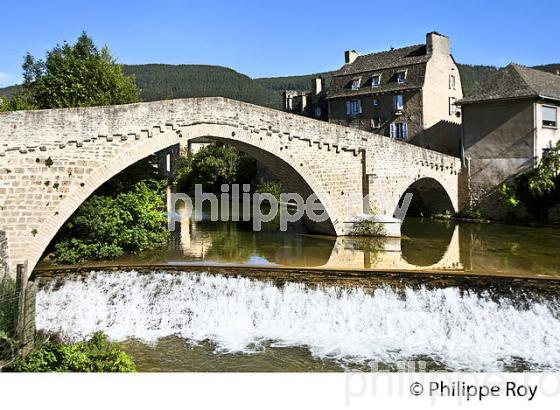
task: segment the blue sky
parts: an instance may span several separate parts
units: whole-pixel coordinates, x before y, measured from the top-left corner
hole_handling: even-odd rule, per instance
[[[343,50],[352,49],[365,53],[424,42],[426,32],[436,30],[451,37],[452,51],[457,62],[503,66],[512,61],[527,65],[560,62],[560,51],[557,32],[560,0],[546,0],[530,3],[518,1],[471,0],[455,1],[434,0],[389,2],[375,1],[288,0],[274,1],[184,1],[172,0],[123,2],[99,0],[93,1],[5,1],[0,4],[0,87],[21,81],[21,62],[26,51],[42,58],[46,50],[65,40],[73,42],[84,29],[98,45],[107,44],[121,63],[209,64],[227,66],[253,77],[305,74],[338,68],[343,63]]]

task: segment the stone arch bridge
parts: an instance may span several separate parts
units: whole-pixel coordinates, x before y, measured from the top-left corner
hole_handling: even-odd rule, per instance
[[[416,200],[422,199],[422,205],[434,211],[458,209],[458,182],[461,166],[459,159],[390,139],[382,136],[232,100],[211,97],[162,101],[115,106],[28,111],[0,113],[0,273],[14,273],[16,264],[27,263],[31,272],[56,233],[82,202],[106,181],[134,163],[152,154],[182,146],[201,139],[223,141],[248,153],[266,165],[283,183],[288,190],[305,196],[316,193],[331,219],[315,229],[333,235],[348,234],[352,216],[367,213],[371,208],[390,221],[404,193],[412,191]],[[369,196],[369,202],[349,201],[349,196]]]

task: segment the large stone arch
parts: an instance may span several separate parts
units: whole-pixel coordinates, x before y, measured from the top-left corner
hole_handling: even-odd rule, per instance
[[[28,261],[31,270],[45,248],[62,224],[97,187],[129,165],[153,153],[177,144],[186,145],[189,140],[205,136],[227,140],[268,158],[268,162],[282,164],[282,170],[292,177],[296,190],[316,193],[332,221],[331,231],[337,235],[346,235],[353,224],[353,216],[368,212],[370,207],[348,197],[375,193],[376,197],[371,203],[379,215],[390,218],[402,194],[414,180],[425,177],[436,178],[445,188],[457,209],[458,178],[461,168],[461,160],[382,136],[232,100],[212,97],[151,102],[116,106],[27,111],[0,113],[0,232],[6,233],[0,243],[0,267],[8,265],[10,274],[15,273],[15,264]]]

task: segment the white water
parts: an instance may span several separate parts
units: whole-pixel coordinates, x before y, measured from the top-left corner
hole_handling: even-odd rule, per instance
[[[387,287],[368,292],[358,288],[312,287],[292,282],[280,287],[268,282],[200,273],[179,273],[95,272],[84,278],[66,279],[61,287],[48,285],[37,294],[37,328],[52,332],[59,332],[71,341],[82,340],[95,331],[103,330],[115,341],[138,338],[150,343],[167,336],[176,335],[193,342],[211,341],[223,352],[253,352],[255,344],[272,341],[275,346],[306,346],[315,357],[361,362],[368,361],[391,363],[425,355],[441,362],[449,369],[480,371],[501,369],[514,358],[520,358],[536,369],[541,368],[560,370],[560,321],[546,304],[536,302],[528,309],[518,308],[505,298],[496,302],[472,293],[461,293],[457,288],[406,290],[403,295]]]

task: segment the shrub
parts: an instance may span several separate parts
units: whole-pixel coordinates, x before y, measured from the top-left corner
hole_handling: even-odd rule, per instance
[[[91,259],[98,260],[113,259],[125,253],[132,253],[152,248],[164,244],[168,237],[169,233],[166,226],[167,220],[164,212],[165,206],[162,193],[165,182],[142,181],[135,184],[129,192],[121,192],[114,197],[108,196],[92,196],[77,210],[64,227],[60,235],[61,240],[54,246],[54,261],[58,263],[72,264]]]
[[[17,372],[132,372],[136,370],[133,360],[114,343],[108,341],[107,336],[97,331],[89,341],[73,344],[68,344],[46,341],[24,358],[15,360],[7,370]]]

